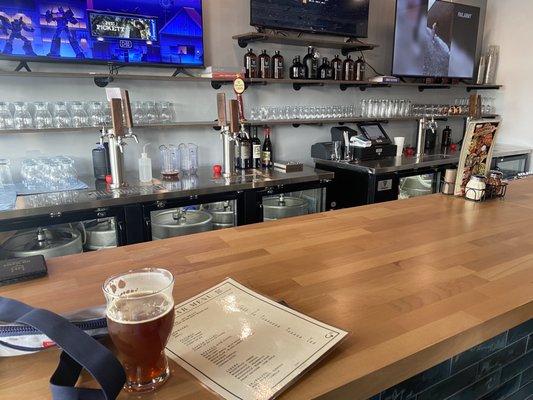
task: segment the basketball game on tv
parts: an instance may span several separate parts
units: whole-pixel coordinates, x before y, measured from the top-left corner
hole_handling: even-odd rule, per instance
[[[202,0],[123,0],[119,1],[107,0],[0,0],[0,57],[25,60],[34,59],[124,64],[157,64],[187,66],[203,66],[204,49],[203,45]]]

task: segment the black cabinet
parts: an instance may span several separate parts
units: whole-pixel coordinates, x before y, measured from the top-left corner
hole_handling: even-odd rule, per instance
[[[493,159],[491,169],[501,171],[504,175],[504,179],[511,179],[517,177],[521,173],[528,172],[529,168],[529,154],[521,154],[523,155],[518,155],[503,157],[496,157]]]

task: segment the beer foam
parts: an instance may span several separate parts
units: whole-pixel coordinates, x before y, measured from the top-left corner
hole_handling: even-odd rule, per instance
[[[148,292],[137,292],[120,298],[113,299],[108,305],[106,314],[109,319],[116,323],[125,324],[136,324],[147,323],[159,319],[174,309],[174,302],[172,298],[162,293],[155,294]]]

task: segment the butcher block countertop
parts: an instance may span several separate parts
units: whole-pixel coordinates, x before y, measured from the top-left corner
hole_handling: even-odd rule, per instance
[[[365,399],[533,317],[533,179],[527,179],[510,184],[507,198],[479,204],[441,195],[405,200],[254,225],[50,260],[48,277],[33,281],[0,288],[0,294],[61,313],[105,303],[100,286],[107,276],[130,269],[151,266],[166,267],[176,275],[175,300],[180,302],[230,277],[251,288],[315,318],[350,332],[349,338],[283,394],[281,399]],[[48,379],[56,367],[58,352],[54,349],[35,355],[0,360],[0,399],[49,399]],[[141,399],[213,399],[217,398],[191,376],[174,364],[171,378],[157,394],[134,397]]]

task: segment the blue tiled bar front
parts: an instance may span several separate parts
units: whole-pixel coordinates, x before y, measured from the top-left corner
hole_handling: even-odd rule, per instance
[[[533,399],[533,318],[527,322],[501,334],[399,384],[371,398],[370,400],[526,400]]]

